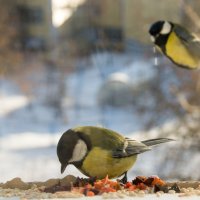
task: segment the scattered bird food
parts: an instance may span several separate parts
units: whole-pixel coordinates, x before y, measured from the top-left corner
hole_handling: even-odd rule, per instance
[[[77,178],[69,175],[62,179],[51,179],[45,182],[41,182],[27,183],[23,182],[20,178],[16,178],[3,184],[0,184],[0,197],[9,197],[18,196],[23,199],[32,199],[39,198],[37,199],[60,198],[65,198],[80,197],[89,196],[102,195],[102,198],[122,198],[126,196],[143,196],[147,194],[155,194],[159,197],[164,193],[173,194],[177,193],[178,196],[200,195],[200,182],[187,182],[167,183],[158,177],[156,176],[144,177],[146,176],[137,176],[134,180],[124,183],[119,180],[110,180],[107,175],[104,179],[98,180],[95,178]]]

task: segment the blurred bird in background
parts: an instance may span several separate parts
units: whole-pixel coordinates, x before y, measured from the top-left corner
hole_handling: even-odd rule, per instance
[[[177,24],[173,23],[169,21],[157,21],[150,26],[149,32],[152,41],[161,52],[166,56],[174,63],[178,66],[183,68],[190,69],[196,69],[200,68],[200,39],[192,33],[188,31],[188,30]]]

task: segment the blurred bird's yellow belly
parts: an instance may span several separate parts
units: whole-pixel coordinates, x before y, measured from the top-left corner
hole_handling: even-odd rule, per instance
[[[100,179],[104,178],[107,174],[109,177],[110,178],[115,178],[121,175],[132,167],[136,160],[136,156],[135,155],[133,156],[122,158],[114,158],[112,157],[112,153],[113,152],[104,150],[98,147],[96,147],[92,149],[87,156],[84,161],[81,169],[80,170],[85,174],[91,177],[96,177]]]
[[[166,44],[166,55],[173,60],[176,64],[184,66],[192,69],[197,67],[199,63],[198,59],[192,56],[191,54],[187,49],[181,42],[179,38],[178,38],[174,32],[173,31],[170,35]]]

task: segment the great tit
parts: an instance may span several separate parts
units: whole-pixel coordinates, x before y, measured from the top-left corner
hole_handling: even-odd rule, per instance
[[[172,62],[181,67],[188,69],[195,69],[200,68],[200,39],[196,36],[181,26],[177,24],[173,23],[169,21],[158,21],[151,25],[151,26],[149,30],[149,34],[151,35],[151,39],[152,41],[161,52],[169,58]]]
[[[151,147],[158,144],[167,142],[172,141],[172,139],[164,138],[160,138],[142,141],[141,142],[128,138],[124,137],[118,133],[108,129],[99,127],[91,126],[80,126],[67,130],[61,137],[58,143],[57,148],[57,153],[59,160],[61,164],[61,173],[63,173],[68,164],[72,164],[78,169],[85,175],[89,177],[95,177],[99,179],[105,178],[107,174],[109,178],[116,178],[124,174],[123,180],[127,181],[127,171],[132,167],[136,160],[138,154],[151,150]]]

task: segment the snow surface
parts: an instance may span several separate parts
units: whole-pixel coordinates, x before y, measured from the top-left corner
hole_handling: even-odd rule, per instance
[[[154,194],[146,195],[143,197],[125,197],[122,199],[130,200],[134,199],[135,200],[156,200],[154,199],[163,200],[167,200],[165,199],[170,200],[198,200],[200,199],[199,196],[192,195],[192,196],[179,197],[178,194],[164,194],[159,197],[158,197]],[[77,199],[83,200],[86,199],[94,200],[98,200],[105,199],[100,196],[97,196],[93,197],[83,197]],[[57,199],[51,199],[54,200],[73,200],[77,198],[55,198]],[[17,197],[14,197],[10,198],[6,198],[8,200],[17,200],[21,199]],[[0,196],[0,200],[4,200],[5,198],[1,198]],[[117,198],[120,199],[122,198]]]

